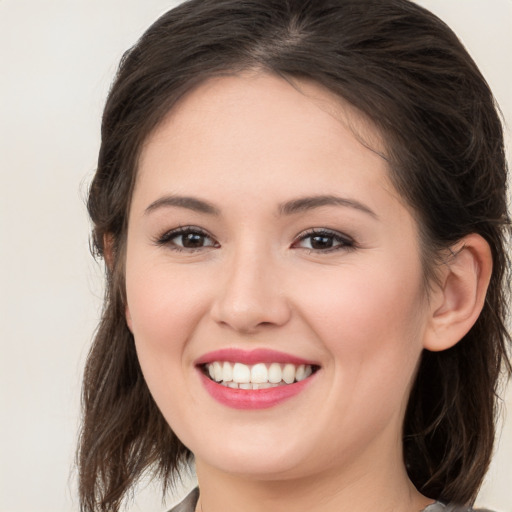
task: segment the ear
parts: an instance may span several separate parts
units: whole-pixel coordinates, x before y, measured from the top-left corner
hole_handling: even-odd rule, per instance
[[[465,237],[451,248],[451,254],[448,260],[441,269],[440,282],[430,294],[430,311],[429,323],[424,340],[424,348],[433,351],[440,351],[450,348],[460,341],[475,323],[484,305],[486,294],[492,271],[492,255],[489,245],[480,235],[472,234]]]

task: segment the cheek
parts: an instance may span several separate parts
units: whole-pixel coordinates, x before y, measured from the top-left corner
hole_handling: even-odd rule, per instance
[[[200,282],[195,283],[185,279],[180,279],[180,271],[173,268],[172,272],[163,265],[138,265],[136,261],[127,260],[126,284],[128,307],[134,336],[138,344],[144,346],[151,346],[154,350],[166,352],[174,348],[178,349],[189,336],[204,308],[205,297]],[[141,273],[140,268],[146,269]]]
[[[190,341],[205,310],[205,293],[201,286],[201,281],[195,282],[183,278],[178,269],[174,268],[172,272],[165,264],[148,265],[147,259],[142,265],[134,256],[126,262],[126,285],[128,308],[138,359],[147,384],[156,402],[169,423],[174,423],[183,413],[183,397],[187,392],[188,380],[191,376],[185,370],[191,366],[193,357],[190,353]],[[194,397],[188,397],[188,405],[194,401]]]
[[[345,378],[350,375],[352,382],[364,380],[363,385],[370,384],[380,378],[382,385],[403,387],[409,382],[422,349],[422,337],[426,308],[422,290],[421,272],[416,264],[409,269],[398,261],[389,270],[381,271],[379,265],[357,266],[349,267],[325,280],[323,285],[316,280],[307,285],[308,293],[304,295],[303,310],[308,312],[310,325],[332,355],[334,365],[340,368],[338,374]],[[404,378],[393,377],[398,373]],[[397,373],[397,367],[404,371]]]
[[[169,423],[174,425],[183,413],[183,396],[187,396],[190,374],[186,369],[191,367],[193,358],[190,352],[190,340],[204,310],[204,294],[201,293],[200,284],[181,279],[179,269],[174,269],[171,273],[165,264],[148,265],[147,259],[143,264],[137,263],[136,258],[127,259],[126,280],[127,300],[138,359],[146,382],[156,402]],[[194,397],[189,395],[187,403],[193,403]]]

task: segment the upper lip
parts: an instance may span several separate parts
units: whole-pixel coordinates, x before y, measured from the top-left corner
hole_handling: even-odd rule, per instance
[[[195,365],[198,366],[218,361],[239,362],[248,365],[260,363],[289,363],[297,365],[311,365],[318,366],[318,363],[293,355],[278,351],[267,349],[261,349],[246,350],[234,348],[226,348],[206,353],[196,360]]]

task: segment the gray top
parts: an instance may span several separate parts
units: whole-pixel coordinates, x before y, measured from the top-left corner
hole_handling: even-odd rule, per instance
[[[422,512],[492,512],[486,509],[474,509],[470,507],[463,506],[459,506],[452,504],[445,505],[445,504],[438,502],[433,504],[426,507]]]
[[[422,512],[492,512],[484,509],[474,509],[462,506],[450,505],[445,505],[439,502],[437,502],[425,508]],[[182,502],[168,512],[194,512],[199,496],[199,490],[196,486]]]
[[[199,489],[196,487],[190,492],[184,500],[168,512],[194,512],[196,507],[199,496]]]

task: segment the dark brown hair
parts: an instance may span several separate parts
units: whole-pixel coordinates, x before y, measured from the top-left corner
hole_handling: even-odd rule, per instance
[[[506,203],[507,168],[504,153],[502,127],[493,97],[479,70],[453,32],[433,14],[406,0],[189,0],[160,18],[124,56],[105,106],[98,167],[90,189],[88,208],[93,224],[93,244],[96,255],[104,256],[106,240],[110,248],[104,311],[85,369],[83,396],[84,416],[78,455],[81,511],[117,511],[127,491],[145,471],[154,471],[167,486],[192,456],[166,423],[150,395],[139,366],[132,336],[125,323],[124,253],[128,214],[140,150],[144,141],[183,94],[208,78],[258,69],[287,78],[311,78],[356,107],[378,127],[386,143],[393,183],[416,215],[421,230],[425,275],[432,277],[439,253],[470,233],[479,233],[489,243],[493,258],[493,272],[483,312],[470,332],[450,350],[423,354],[407,408],[403,430],[404,458],[410,478],[421,492],[434,499],[464,503],[474,500],[490,461],[494,439],[498,384],[501,368],[511,369],[507,354],[508,335],[504,324],[508,291],[506,247],[510,226]]]

